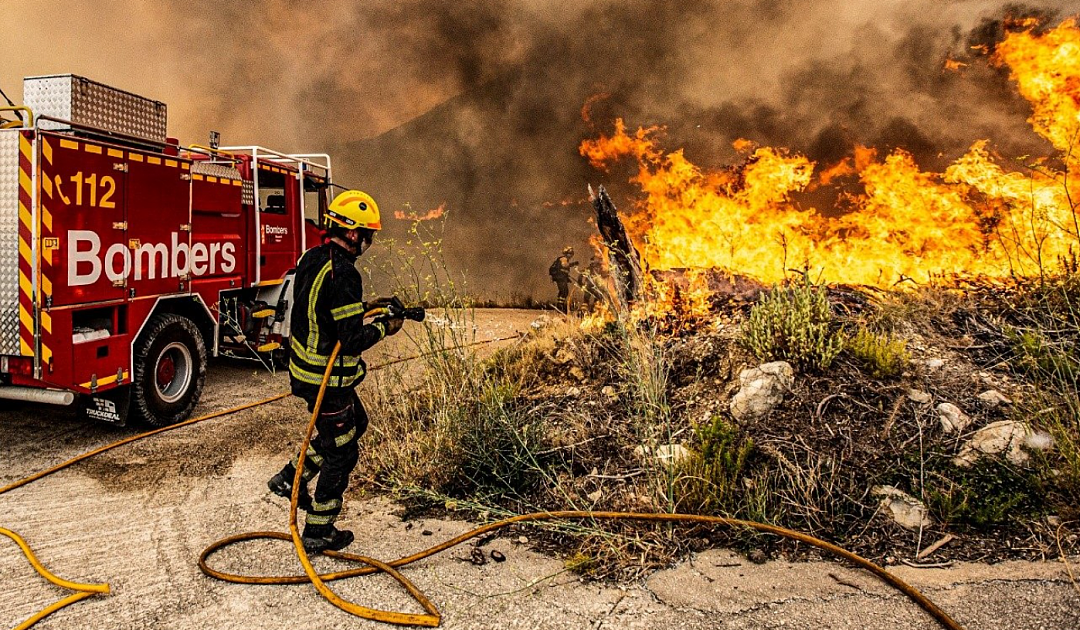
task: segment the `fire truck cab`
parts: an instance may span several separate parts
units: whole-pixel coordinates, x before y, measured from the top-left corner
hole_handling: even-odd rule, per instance
[[[190,416],[201,394],[208,358],[226,355],[257,360],[271,369],[287,360],[292,275],[299,256],[316,244],[332,181],[331,160],[326,154],[288,154],[259,147],[182,147],[166,134],[166,105],[70,74],[24,79],[24,106],[0,109],[0,199],[0,398],[77,405],[87,417],[123,425],[129,414],[156,427],[176,423]]]

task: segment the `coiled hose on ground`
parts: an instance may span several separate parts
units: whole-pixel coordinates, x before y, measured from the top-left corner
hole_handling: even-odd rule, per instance
[[[226,581],[243,584],[289,584],[311,582],[319,593],[331,603],[342,610],[366,619],[398,625],[434,627],[440,625],[441,616],[436,606],[409,580],[396,569],[446,550],[471,539],[516,523],[534,522],[567,519],[628,520],[711,524],[754,529],[806,543],[849,561],[872,573],[916,602],[948,630],[962,630],[961,626],[919,591],[874,563],[838,546],[802,533],[768,524],[722,517],[689,514],[571,511],[543,512],[521,515],[487,524],[410,556],[387,562],[344,552],[325,552],[331,557],[359,562],[367,566],[347,571],[319,574],[314,568],[303,546],[297,523],[298,497],[304,463],[332,366],[341,347],[338,343],[331,354],[302,444],[294,478],[289,513],[289,533],[271,532],[255,532],[240,534],[215,542],[204,550],[199,559],[199,567],[206,575]],[[226,573],[212,568],[207,561],[214,553],[232,544],[259,539],[291,540],[305,572],[304,576],[245,576]],[[327,586],[328,581],[383,572],[394,578],[420,605],[426,612],[421,614],[382,610],[363,606],[343,599]]]
[[[297,523],[298,495],[304,463],[333,363],[340,349],[339,343],[333,350],[299,451],[300,455],[290,503],[288,533],[264,531],[238,534],[215,542],[200,554],[198,564],[204,574],[225,581],[242,584],[296,584],[310,582],[322,596],[339,609],[362,618],[391,624],[435,627],[441,623],[441,614],[428,597],[397,569],[444,551],[471,539],[514,524],[569,519],[616,520],[708,524],[751,529],[784,537],[814,546],[865,569],[921,606],[943,627],[949,630],[964,630],[960,625],[919,591],[874,563],[838,546],[802,533],[768,524],[722,517],[688,514],[576,511],[541,512],[521,515],[487,524],[414,554],[388,562],[351,553],[327,551],[325,555],[366,565],[354,569],[323,574],[316,571],[303,547]],[[304,575],[280,576],[247,576],[228,573],[211,567],[209,561],[211,556],[225,547],[242,542],[261,539],[290,540],[304,569]],[[331,581],[378,573],[390,574],[420,605],[426,613],[410,613],[369,608],[341,598],[326,584]],[[49,582],[75,590],[74,594],[44,609],[19,625],[15,630],[25,630],[46,616],[66,606],[91,596],[110,592],[107,584],[85,584],[69,582],[53,575],[39,563],[26,543],[15,533],[0,527],[0,533],[15,540],[36,570]],[[190,420],[183,423],[137,435],[90,452],[0,489],[2,494],[102,452],[145,437],[278,400],[288,395],[283,394],[265,400]],[[424,356],[419,355],[376,366],[373,370]],[[510,337],[482,342],[487,343],[515,338]]]
[[[13,482],[0,489],[0,495],[24,486],[105,452],[155,435],[275,402],[288,397],[290,393],[282,393],[268,398],[208,414],[125,438],[79,455],[66,461]],[[0,526],[0,535],[10,538],[18,545],[34,569],[45,579],[55,585],[75,591],[72,595],[62,599],[36,613],[19,624],[12,630],[26,630],[47,616],[67,606],[92,596],[109,593],[109,584],[88,584],[68,581],[53,574],[38,560],[26,541],[16,533]],[[370,367],[369,372],[384,369],[391,366],[425,357],[440,351],[436,350],[389,361]],[[448,348],[444,351],[463,349],[481,345],[517,339],[524,335],[519,334],[484,340]]]

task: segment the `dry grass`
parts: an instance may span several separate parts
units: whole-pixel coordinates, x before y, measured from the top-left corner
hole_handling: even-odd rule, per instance
[[[974,543],[953,545],[939,554],[1007,556],[1039,515],[1080,504],[1080,432],[1076,406],[1076,282],[1040,293],[1034,287],[980,288],[967,292],[931,287],[901,294],[882,294],[851,319],[862,323],[847,343],[848,360],[832,362],[843,334],[821,289],[809,285],[784,288],[741,329],[746,335],[803,353],[805,368],[794,390],[769,419],[736,426],[725,411],[731,379],[748,357],[729,336],[715,344],[710,331],[613,322],[598,329],[582,329],[580,320],[556,316],[521,342],[486,358],[450,347],[472,342],[472,320],[466,302],[443,290],[438,301],[451,307],[438,311],[413,339],[417,350],[428,353],[421,370],[383,375],[363,467],[379,485],[413,501],[483,519],[536,510],[696,511],[762,520],[806,531],[879,559],[918,548],[919,536],[890,523],[869,493],[873,485],[895,485],[926,501],[939,521],[925,536],[959,533]],[[980,369],[1012,374],[1046,390],[1047,398],[1020,400],[1018,413],[1040,412],[1038,423],[1053,434],[1059,448],[1032,473],[1019,474],[994,462],[970,473],[958,473],[950,463],[960,443],[940,432],[932,409],[906,400],[908,388],[929,389],[939,400],[972,400],[979,391],[971,376]],[[583,523],[549,525],[544,540],[571,554],[567,566],[595,576],[636,575],[709,541],[769,547],[780,543],[747,534],[634,524]],[[909,359],[948,348],[966,368],[931,378]],[[674,465],[655,456],[669,445],[681,445],[690,455]],[[968,408],[982,424],[998,418],[989,411]],[[762,358],[793,357],[764,352]],[[915,352],[904,343],[918,338]]]
[[[959,310],[970,305],[968,294],[950,285],[941,283],[933,283],[914,287],[899,287],[901,290],[881,294],[874,309],[867,314],[866,325],[869,330],[889,335],[903,335],[920,334],[937,326],[940,321],[949,319]]]
[[[1014,295],[1003,301],[1010,324],[1003,331],[1012,352],[1010,363],[1015,370],[1031,379],[1037,387],[1038,394],[1023,403],[1018,410],[1019,416],[1050,432],[1055,441],[1056,451],[1047,461],[1048,473],[1059,479],[1052,492],[1064,515],[1071,519],[1080,517],[1080,349],[1080,275],[1074,270],[1070,273],[1051,277],[1038,284],[1023,287]]]
[[[388,485],[397,487],[418,486],[443,491],[452,489],[522,491],[531,483],[536,464],[530,454],[543,447],[540,417],[519,395],[535,377],[530,367],[540,347],[535,345],[496,355],[492,360],[482,361],[470,350],[446,349],[470,343],[470,335],[452,323],[468,321],[470,311],[446,309],[442,325],[424,324],[423,333],[412,340],[425,355],[422,375],[417,383],[408,382],[413,374],[399,372],[381,380],[376,398],[382,420],[373,427],[368,469]]]

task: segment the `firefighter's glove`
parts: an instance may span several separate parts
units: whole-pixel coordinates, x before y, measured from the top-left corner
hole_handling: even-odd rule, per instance
[[[368,310],[381,307],[387,307],[393,304],[395,297],[379,297],[375,299],[367,302],[366,301],[365,305]]]
[[[386,336],[391,336],[397,333],[402,327],[404,320],[402,316],[385,319],[384,324],[386,328]]]

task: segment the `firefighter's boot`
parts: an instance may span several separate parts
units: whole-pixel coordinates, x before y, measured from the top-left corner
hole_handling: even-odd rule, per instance
[[[355,540],[352,532],[348,530],[339,530],[332,525],[322,526],[316,526],[308,525],[305,529],[302,540],[305,551],[310,554],[319,553],[330,550],[338,551],[350,545]]]
[[[293,478],[287,475],[283,472],[279,472],[269,480],[268,487],[272,493],[287,499],[291,499]],[[305,485],[300,491],[298,498],[298,507],[306,512],[310,512],[312,508],[312,499]]]

